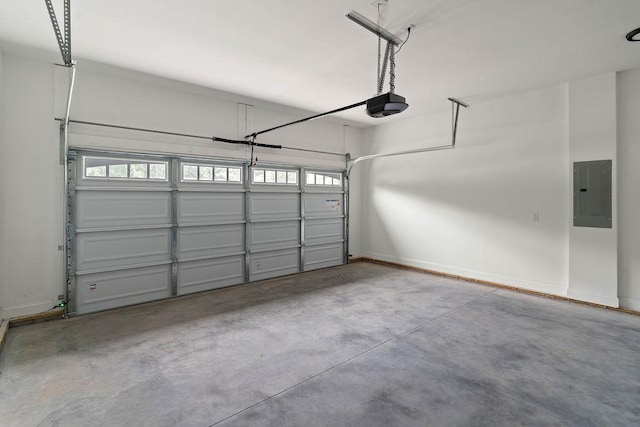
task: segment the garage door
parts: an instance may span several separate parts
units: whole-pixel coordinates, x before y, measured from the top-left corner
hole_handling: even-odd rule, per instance
[[[81,314],[296,273],[317,268],[339,265],[345,263],[344,198],[341,172],[306,171],[300,168],[273,166],[248,167],[244,162],[126,155],[122,156],[91,152],[72,152],[69,168],[68,292],[69,314]]]
[[[312,170],[306,170],[305,175],[305,182],[302,200],[304,224],[304,242],[303,267],[305,271],[338,265],[344,263],[346,242],[345,237],[345,196],[343,190],[342,174]]]

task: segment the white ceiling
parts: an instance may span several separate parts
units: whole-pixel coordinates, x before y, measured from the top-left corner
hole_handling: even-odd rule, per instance
[[[377,37],[344,17],[352,9],[375,21],[379,13],[371,0],[84,0],[72,2],[72,50],[74,58],[89,59],[321,113],[369,98],[376,90]],[[447,96],[473,100],[541,87],[608,72],[640,67],[640,43],[628,43],[624,35],[640,25],[640,0],[389,0],[383,26],[404,38],[406,26],[415,25],[409,40],[397,57],[396,92],[406,97],[410,107],[400,118],[447,107]],[[40,0],[0,0],[0,39],[21,44],[57,51],[57,45],[44,2]],[[361,108],[338,115],[365,125],[378,124],[387,119],[370,119]],[[62,22],[62,0],[54,0],[58,18]]]

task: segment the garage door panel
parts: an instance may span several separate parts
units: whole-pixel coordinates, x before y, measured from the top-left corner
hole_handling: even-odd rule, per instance
[[[300,221],[280,221],[278,222],[256,223],[251,224],[251,249],[255,251],[271,249],[285,248],[300,245]]]
[[[259,280],[296,273],[300,272],[300,249],[296,248],[297,249],[278,250],[252,254],[250,266],[250,276],[252,281]]]
[[[178,224],[185,224],[210,223],[221,222],[244,221],[245,211],[245,196],[243,192],[233,193],[182,192],[178,192]]]
[[[171,229],[151,229],[101,232],[79,233],[76,238],[76,267],[78,271],[133,265],[169,260],[171,259]]]
[[[307,271],[315,269],[323,268],[341,265],[344,263],[344,259],[343,255],[344,247],[343,243],[333,243],[335,244],[330,244],[315,246],[305,246],[305,261],[304,270]]]
[[[107,191],[76,191],[76,229],[153,225],[167,224],[171,223],[171,197],[169,192]]]
[[[251,220],[257,221],[266,220],[280,220],[286,218],[296,218],[300,217],[300,197],[299,193],[251,193],[249,199],[249,211]]]
[[[244,240],[245,224],[233,224],[231,225],[203,226],[185,227],[179,228],[177,237],[178,255],[179,261],[186,258],[211,257],[241,252],[245,252]]]
[[[181,295],[191,293],[204,291],[242,283],[244,282],[245,259],[244,255],[196,261],[182,262],[178,265],[178,294]]]
[[[316,244],[336,242],[344,240],[344,220],[341,218],[315,219],[309,219],[305,221],[305,244]]]
[[[76,295],[78,314],[86,313],[166,298],[171,297],[171,265],[166,265],[157,266],[83,275],[78,275],[76,279]]]
[[[326,216],[330,215],[341,216],[344,214],[344,198],[343,194],[337,193],[305,193],[304,204],[305,212],[305,216],[309,217],[314,216]]]

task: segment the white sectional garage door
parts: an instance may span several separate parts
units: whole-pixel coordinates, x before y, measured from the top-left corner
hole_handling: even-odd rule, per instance
[[[121,156],[102,153],[74,152],[69,167],[69,212],[67,281],[68,287],[69,314],[81,314],[296,273],[345,263],[345,226],[343,181],[341,172],[306,171],[300,168],[265,166],[248,167],[245,163],[201,159],[195,160],[128,155]]]
[[[305,191],[303,195],[304,227],[304,271],[338,265],[344,262],[346,240],[345,215],[345,197],[342,184],[342,174],[317,171],[305,171]]]

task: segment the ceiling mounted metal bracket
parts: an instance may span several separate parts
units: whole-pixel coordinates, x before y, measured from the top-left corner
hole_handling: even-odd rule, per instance
[[[377,118],[384,117],[394,114],[400,113],[409,107],[405,98],[395,94],[395,60],[396,48],[403,45],[408,39],[404,41],[379,25],[363,16],[355,11],[351,11],[345,16],[349,19],[378,36],[378,69],[376,90],[377,96],[367,100],[367,106],[366,111],[369,116]],[[390,89],[387,94],[382,94],[388,63],[390,79],[389,83]],[[387,45],[385,51],[383,60],[381,53],[381,40],[387,41]],[[411,25],[407,30],[410,36]]]
[[[64,32],[64,37],[61,31],[52,2],[52,0],[44,0],[46,5],[53,28],[65,66],[70,67],[72,66],[71,51],[71,27],[70,4],[70,0],[64,0],[64,20],[63,24]]]
[[[461,105],[462,106],[468,109],[469,105],[455,98],[448,98],[449,101],[452,102],[452,146],[455,146],[458,124],[459,110]]]
[[[451,144],[447,145],[427,147],[410,150],[396,152],[375,154],[362,156],[352,160],[351,159],[347,159],[348,164],[346,174],[348,178],[354,165],[361,162],[378,158],[390,157],[403,155],[423,153],[427,152],[453,149],[455,148],[459,113],[460,106],[467,108],[470,105],[455,98],[447,98],[452,104],[452,140]]]
[[[380,37],[390,43],[397,46],[401,44],[404,41],[387,30],[381,27],[376,23],[372,21],[355,11],[351,11],[345,16],[349,19]]]

